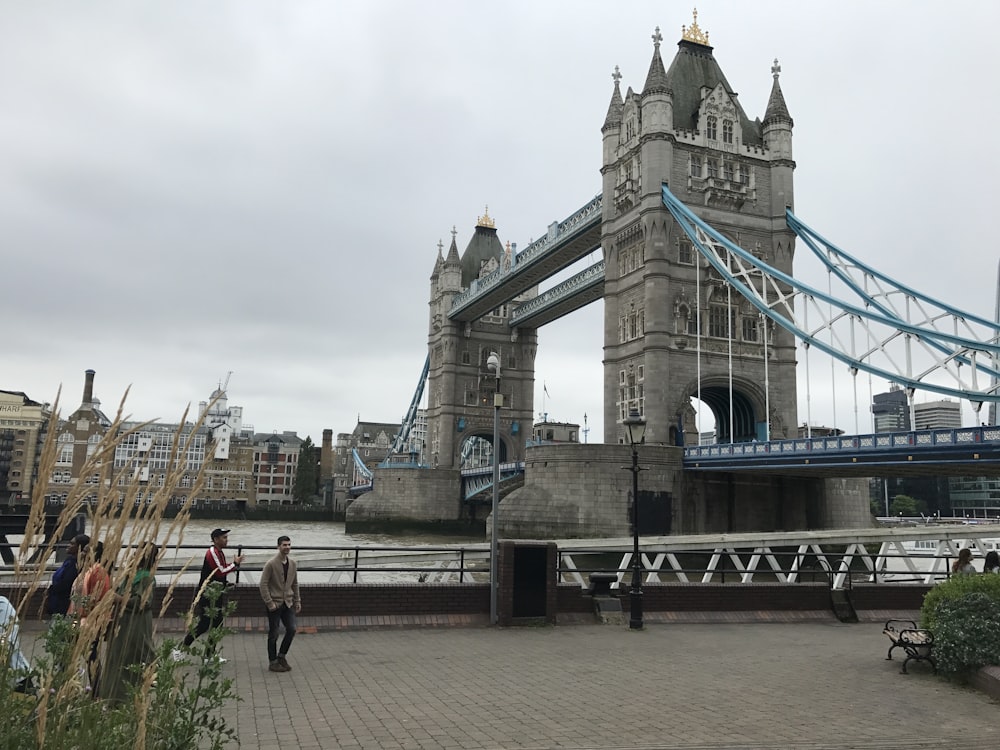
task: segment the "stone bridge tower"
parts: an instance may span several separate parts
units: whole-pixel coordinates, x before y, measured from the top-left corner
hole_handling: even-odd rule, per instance
[[[787,228],[784,213],[793,201],[792,122],[779,85],[777,60],[772,68],[773,84],[763,119],[749,120],[695,18],[693,25],[685,27],[669,69],[663,66],[659,28],[653,36],[653,55],[642,91],[621,93],[617,67],[611,101],[603,128],[603,197],[602,242],[606,262],[604,416],[606,444],[628,441],[619,422],[635,407],[647,420],[646,442],[674,445],[697,443],[697,430],[690,398],[699,395],[715,415],[718,441],[764,439],[769,424],[771,438],[794,437],[797,421],[794,336],[770,326],[735,290],[731,294],[719,275],[696,252],[661,200],[662,183],[711,225],[770,265],[791,274],[795,235]]]
[[[515,304],[538,294],[534,289],[471,323],[452,321],[447,317],[454,298],[498,267],[511,268],[511,246],[504,247],[498,238],[495,223],[487,212],[478,221],[473,235],[464,252],[459,257],[454,231],[447,257],[440,246],[431,281],[429,334],[428,339],[430,362],[427,385],[428,393],[426,454],[432,468],[461,469],[464,455],[469,465],[491,465],[491,455],[484,455],[481,448],[492,445],[493,434],[495,377],[486,365],[490,352],[497,352],[501,362],[501,391],[504,401],[500,414],[500,437],[499,456],[501,462],[524,460],[525,440],[531,435],[533,410],[534,366],[537,345],[537,331],[533,328],[509,328],[509,312]]]

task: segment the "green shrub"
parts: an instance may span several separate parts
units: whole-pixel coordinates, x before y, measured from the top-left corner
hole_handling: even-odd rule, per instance
[[[1000,663],[1000,607],[997,602],[982,592],[972,592],[955,599],[943,599],[937,608],[934,648],[934,658],[939,672],[947,676],[962,676],[983,666]]]
[[[981,593],[994,602],[1000,608],[1000,575],[992,574],[982,574],[980,575],[964,575],[954,576],[931,589],[925,596],[921,611],[921,626],[936,633],[937,627],[937,610],[942,602],[959,599],[971,593]]]

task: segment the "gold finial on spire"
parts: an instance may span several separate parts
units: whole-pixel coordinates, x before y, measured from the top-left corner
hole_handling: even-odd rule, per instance
[[[488,205],[486,205],[484,215],[478,218],[477,227],[491,228],[495,228],[495,223],[493,219],[489,216],[488,211]]]
[[[690,27],[682,26],[682,39],[691,42],[706,46],[710,46],[709,41],[709,35],[707,31],[702,31],[697,22],[698,12],[696,6],[693,10],[693,21]]]

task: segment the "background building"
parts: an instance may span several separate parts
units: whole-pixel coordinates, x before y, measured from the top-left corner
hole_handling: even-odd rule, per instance
[[[910,431],[909,409],[906,394],[902,387],[892,384],[888,393],[874,394],[872,408],[875,433]]]
[[[293,430],[284,432],[268,434],[264,433],[254,435],[252,440],[253,450],[253,474],[256,484],[256,498],[258,503],[279,504],[294,503],[293,491],[302,441]]]
[[[953,429],[962,427],[961,404],[957,401],[945,399],[934,401],[914,404],[914,430],[941,429]]]
[[[0,504],[13,505],[30,502],[32,490],[37,481],[39,457],[46,438],[48,425],[51,414],[49,405],[33,401],[24,392],[0,390]]]

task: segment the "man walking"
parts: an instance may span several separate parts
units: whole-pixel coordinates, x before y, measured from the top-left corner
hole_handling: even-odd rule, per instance
[[[221,583],[225,589],[229,585],[227,575],[237,569],[244,559],[243,555],[236,555],[232,562],[227,562],[224,551],[228,544],[229,529],[216,528],[211,532],[212,546],[206,551],[199,582],[199,592],[203,592],[198,602],[199,619],[194,633],[188,632],[184,640],[184,646],[189,647],[199,637],[214,627],[219,627],[223,622],[227,599],[225,592],[212,604],[204,594],[206,583]],[[175,660],[182,658],[181,652],[175,650],[174,655]],[[219,657],[219,662],[226,662],[223,658]]]
[[[261,575],[259,587],[268,615],[269,627],[267,645],[270,672],[286,672],[291,669],[286,658],[288,652],[296,631],[296,614],[300,612],[301,605],[296,562],[290,559],[291,542],[289,536],[280,536],[277,541],[277,554],[265,564]],[[284,636],[279,650],[277,645],[280,624],[284,626]]]

